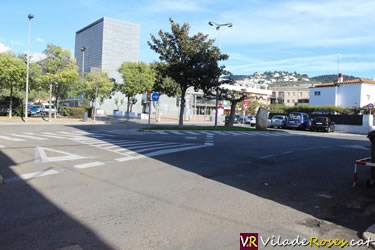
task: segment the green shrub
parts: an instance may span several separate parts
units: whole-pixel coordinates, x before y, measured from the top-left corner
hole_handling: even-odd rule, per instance
[[[74,118],[83,118],[84,114],[84,112],[87,112],[85,108],[79,107],[66,107],[63,111],[63,115]]]

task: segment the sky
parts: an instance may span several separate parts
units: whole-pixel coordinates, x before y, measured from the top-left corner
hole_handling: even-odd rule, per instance
[[[201,32],[216,40],[218,46],[219,32],[213,27],[208,25],[209,20],[218,23],[233,23],[233,28],[223,27],[220,33],[220,50],[229,55],[229,59],[223,63],[230,72],[239,75],[248,75],[256,72],[273,71],[286,71],[306,74],[311,77],[326,74],[337,74],[337,66],[342,74],[375,79],[375,19],[372,15],[375,11],[375,1],[369,0],[245,0],[230,1],[218,0],[139,0],[135,1],[125,0],[61,0],[57,1],[17,0],[0,0],[0,52],[11,50],[16,53],[25,53],[27,49],[28,20],[27,16],[30,12],[36,16],[31,22],[31,38],[30,51],[34,58],[38,58],[49,42],[74,52],[75,32],[104,16],[129,22],[140,24],[141,30],[139,60],[146,62],[158,61],[158,55],[147,46],[151,33],[156,35],[159,30],[170,31],[169,17],[179,24],[186,23],[191,25],[190,34]]]

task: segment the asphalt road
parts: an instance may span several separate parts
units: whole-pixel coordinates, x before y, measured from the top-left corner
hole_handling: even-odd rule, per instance
[[[0,132],[0,173],[4,176],[5,184],[0,185],[0,249],[215,249],[239,249],[239,233],[258,233],[263,236],[280,235],[284,238],[293,239],[298,236],[308,238],[314,236],[321,238],[359,239],[358,235],[375,221],[374,189],[365,187],[370,169],[360,168],[357,188],[352,188],[353,164],[355,160],[369,156],[370,143],[364,135],[334,134],[291,131],[285,133],[209,132],[139,132],[135,129],[124,129],[122,124],[94,126],[2,126]]]

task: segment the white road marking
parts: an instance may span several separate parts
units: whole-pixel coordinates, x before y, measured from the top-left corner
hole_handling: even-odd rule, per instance
[[[178,148],[163,150],[156,151],[149,153],[145,154],[145,156],[156,156],[166,154],[177,152],[189,150],[201,148],[212,146],[213,145],[209,144],[206,143],[202,145],[192,146]]]
[[[20,175],[19,178],[23,179],[21,180],[26,180],[39,177],[50,175],[57,174],[58,172],[58,171],[51,169],[52,170],[43,171],[39,171],[31,173]]]
[[[56,135],[56,133],[45,132],[41,132],[41,133],[40,135],[48,138],[63,139],[68,139],[64,136],[60,136]]]
[[[317,194],[318,198],[319,197],[330,199],[332,198],[332,196],[325,194]]]
[[[160,131],[157,130],[153,131],[153,132],[164,135],[168,134],[164,131]]]
[[[138,150],[132,150],[132,152],[140,153],[141,152],[149,151],[158,149],[169,148],[175,147],[176,149],[176,146],[178,147],[182,145],[165,145],[166,146],[161,146],[150,148],[142,148]]]
[[[179,135],[183,135],[183,133],[182,132],[170,130],[170,131],[167,132],[175,134]]]
[[[225,132],[219,131],[211,131],[214,133],[221,135],[229,135]]]
[[[271,155],[267,155],[259,158],[266,159],[264,158],[269,158],[275,156],[277,156],[277,154],[269,154]]]
[[[294,151],[288,151],[280,153],[279,154],[279,155],[286,154],[294,153]]]
[[[254,132],[245,132],[239,131],[241,132],[236,132],[243,135],[252,136],[256,133]]]
[[[0,136],[0,139],[12,141],[18,142],[22,141],[26,141],[24,139],[14,138],[6,136]]]
[[[190,140],[199,139],[196,137],[185,137],[185,139],[192,139]]]
[[[82,169],[87,168],[98,166],[103,165],[105,164],[102,162],[90,162],[88,163],[87,163],[75,165],[73,166],[76,168]]]
[[[17,134],[11,133],[13,134],[9,134],[12,136],[24,138],[28,139],[41,140],[48,140],[47,138],[43,138],[39,136],[25,135]]]
[[[42,147],[36,147],[35,150],[34,160],[37,162],[43,162],[41,163],[50,162],[68,161],[82,159],[88,158],[83,156],[77,155],[62,151],[48,148]],[[46,151],[49,151],[57,153],[64,155],[65,156],[60,156],[48,157],[46,153]]]
[[[199,133],[191,131],[184,131],[185,133],[193,135],[201,135]]]

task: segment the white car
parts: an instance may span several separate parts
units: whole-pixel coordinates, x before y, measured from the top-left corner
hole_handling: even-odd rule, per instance
[[[49,109],[49,103],[42,103],[41,106],[40,113],[43,114],[49,114],[50,107]],[[52,103],[51,108],[51,113],[54,114],[56,112],[55,107]]]

